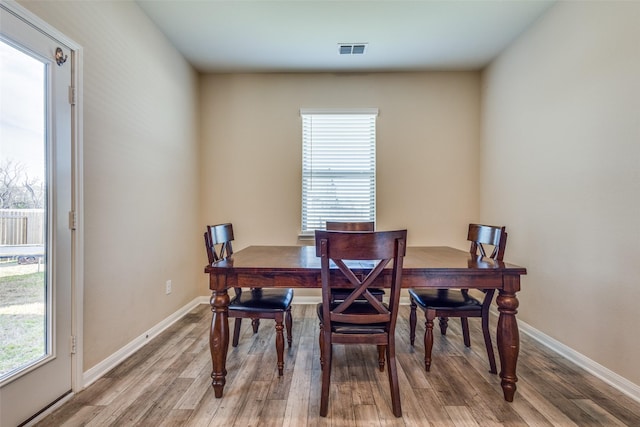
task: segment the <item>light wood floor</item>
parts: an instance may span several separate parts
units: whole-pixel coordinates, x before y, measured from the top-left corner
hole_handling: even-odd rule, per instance
[[[472,347],[468,349],[463,346],[458,320],[453,319],[446,337],[436,334],[433,365],[430,373],[424,372],[422,341],[411,348],[408,341],[408,306],[402,306],[397,333],[397,345],[403,416],[396,419],[391,412],[387,376],[377,370],[377,351],[373,346],[335,346],[328,418],[319,417],[320,373],[318,355],[318,325],[314,305],[294,305],[294,343],[286,352],[284,377],[277,378],[273,322],[263,320],[258,334],[253,335],[248,321],[244,322],[240,346],[229,350],[227,383],[223,399],[215,399],[209,378],[211,366],[208,344],[208,334],[211,316],[209,306],[202,305],[99,380],[77,395],[41,422],[37,426],[283,426],[490,426],[502,425],[517,426],[640,426],[640,404],[629,398],[522,334],[516,395],[513,403],[504,402],[498,376],[489,374],[478,319],[470,319],[472,330]]]

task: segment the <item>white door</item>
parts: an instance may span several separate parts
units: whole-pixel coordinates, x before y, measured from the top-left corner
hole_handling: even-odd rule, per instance
[[[0,210],[0,271],[14,271],[0,276],[0,363],[4,364],[0,372],[0,425],[9,427],[19,425],[70,392],[72,388],[72,270],[70,213],[72,209],[72,120],[70,94],[72,83],[71,60],[63,61],[71,55],[71,49],[37,29],[0,3],[0,181],[5,191],[0,193],[3,205]],[[61,61],[55,61],[58,47],[62,50]],[[26,295],[15,296],[27,288]],[[9,287],[14,293],[6,292]]]

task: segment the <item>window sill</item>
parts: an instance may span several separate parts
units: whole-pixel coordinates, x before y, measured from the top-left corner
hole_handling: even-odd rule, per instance
[[[298,240],[303,241],[311,241],[315,240],[315,234],[304,234],[302,233],[298,235]]]

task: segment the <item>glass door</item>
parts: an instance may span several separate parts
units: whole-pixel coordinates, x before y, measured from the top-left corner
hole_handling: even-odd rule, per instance
[[[72,210],[71,197],[71,104],[68,96],[71,83],[71,64],[64,61],[70,50],[0,6],[1,20],[0,37],[0,425],[18,425],[71,391],[71,355],[74,349],[71,331],[71,232],[68,213]],[[58,65],[54,52],[59,48],[63,51]]]

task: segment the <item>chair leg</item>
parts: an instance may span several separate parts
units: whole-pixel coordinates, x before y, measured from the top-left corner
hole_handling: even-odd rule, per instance
[[[283,316],[281,312],[275,319],[276,323],[276,347],[277,357],[278,375],[281,376],[283,375],[284,361],[284,339],[283,328],[284,330],[283,321]]]
[[[432,358],[433,336],[434,319],[436,314],[435,310],[431,309],[427,309],[425,312],[426,319],[425,326],[424,347],[425,351],[425,368],[427,372],[429,372]]]
[[[397,417],[401,417],[402,413],[398,379],[395,352],[395,342],[394,337],[390,336],[389,339],[389,343],[386,347],[387,364],[387,368],[389,380],[393,415]]]
[[[379,368],[380,372],[384,372],[385,360],[386,346],[384,345],[379,345],[377,346],[378,352],[378,358]]]
[[[470,347],[471,345],[470,340],[469,329],[468,318],[464,317],[460,317],[463,335],[463,337],[464,343],[466,347]]]
[[[287,337],[288,347],[290,348],[292,344],[292,321],[291,308],[289,307],[290,308],[286,310],[285,317],[285,322],[287,333]]]
[[[259,318],[256,318],[252,319],[252,324],[253,332],[254,334],[258,332],[259,324],[260,324],[260,320]]]
[[[490,367],[490,373],[495,374],[497,373],[495,356],[494,353],[490,334],[489,327],[489,318],[488,313],[483,313],[482,320],[482,327],[485,344],[487,351]]]
[[[238,345],[241,327],[241,324],[242,318],[237,317],[239,318],[235,318],[234,327],[234,331],[233,335],[232,344],[233,347],[237,347]]]
[[[319,336],[319,340],[320,360],[320,367],[322,371],[324,368],[324,338],[323,327],[323,323],[320,323],[319,327],[320,331]]]
[[[446,335],[446,334],[448,327],[448,318],[446,317],[440,317],[439,320],[439,324],[441,332],[442,335]]]
[[[332,361],[332,349],[329,332],[323,331],[321,339],[323,340],[323,349],[324,367],[322,371],[321,401],[320,406],[320,416],[326,417],[328,413],[328,403],[330,388],[330,381]]]
[[[411,346],[414,346],[415,340],[416,320],[417,322],[416,313],[417,305],[413,298],[410,298],[410,315],[409,319],[410,331],[410,342]]]

